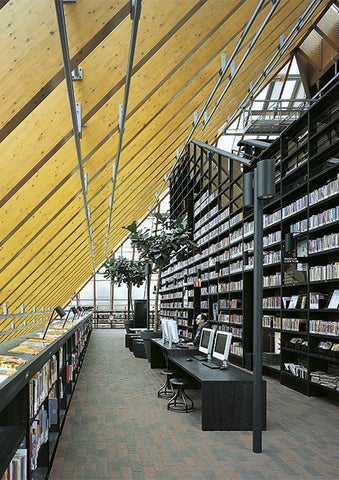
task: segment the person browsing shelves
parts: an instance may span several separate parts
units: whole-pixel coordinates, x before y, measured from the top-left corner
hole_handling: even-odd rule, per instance
[[[201,332],[202,334],[202,329],[208,325],[208,323],[207,318],[205,314],[199,314],[196,318],[195,323],[196,321],[197,327],[194,337],[192,342],[188,342],[187,345],[193,345],[198,346],[200,342]]]

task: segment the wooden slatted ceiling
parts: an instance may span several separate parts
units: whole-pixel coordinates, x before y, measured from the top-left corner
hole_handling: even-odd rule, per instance
[[[0,72],[1,100],[0,133],[1,146],[0,167],[0,234],[1,242],[0,262],[1,305],[5,300],[11,312],[19,311],[22,302],[28,309],[68,304],[71,296],[83,286],[93,273],[67,92],[63,71],[60,43],[53,0],[22,0],[18,2],[1,2],[0,7],[0,43],[7,46],[1,53]],[[114,203],[109,251],[113,251],[126,235],[123,226],[136,219],[144,218],[173,163],[177,148],[183,145],[192,127],[193,112],[202,108],[219,75],[221,52],[230,55],[257,4],[254,0],[229,0],[220,9],[220,0],[153,1],[143,0],[124,136]],[[90,0],[78,0],[64,5],[70,54],[73,68],[78,64],[83,68],[84,80],[74,83],[75,99],[81,103],[83,124],[81,146],[84,168],[88,175],[88,202],[90,206],[96,266],[103,263],[108,211],[108,200],[112,190],[112,165],[115,161],[118,141],[118,107],[123,101],[125,79],[131,28],[130,1],[107,0],[94,3]],[[255,81],[276,51],[281,34],[287,34],[308,5],[308,0],[282,1],[207,128],[203,132],[199,126],[193,137],[212,143],[228,114],[232,114],[246,94],[250,81]],[[267,0],[235,60],[237,64],[273,3]],[[312,21],[326,8],[328,2],[321,2]],[[228,80],[227,75],[212,102],[211,107]],[[300,32],[295,44],[304,36],[308,26]],[[288,60],[287,53],[280,61],[276,69]]]

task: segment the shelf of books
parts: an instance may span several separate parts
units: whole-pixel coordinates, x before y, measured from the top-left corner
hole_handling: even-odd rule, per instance
[[[263,364],[266,373],[280,375],[281,383],[308,395],[327,395],[338,398],[339,384],[339,325],[338,318],[339,296],[339,196],[338,151],[339,103],[336,82],[304,115],[290,126],[256,158],[274,158],[276,165],[276,198],[264,201],[263,268]],[[229,361],[252,370],[253,273],[254,257],[253,209],[243,207],[242,190],[242,172],[253,167],[241,168],[240,163],[190,144],[184,163],[184,170],[178,165],[171,183],[171,215],[188,214],[193,238],[198,246],[198,251],[184,262],[179,263],[174,259],[164,273],[162,286],[161,313],[176,318],[186,332],[194,331],[194,318],[200,312],[206,313],[213,326],[233,332]]]
[[[0,345],[0,448],[1,452],[0,473],[2,480],[47,479],[72,395],[92,328],[91,313],[65,323],[61,322],[54,322],[43,339],[44,331],[38,331],[24,337],[20,337]]]

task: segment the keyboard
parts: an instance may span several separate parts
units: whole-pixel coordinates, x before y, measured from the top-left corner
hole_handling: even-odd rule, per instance
[[[206,361],[207,359],[207,357],[206,356],[198,355],[194,355],[193,358],[199,361]]]
[[[220,369],[220,366],[211,362],[203,362],[202,364],[208,367],[208,368],[215,369]]]
[[[176,346],[179,348],[189,348],[189,346],[185,344],[177,344]]]

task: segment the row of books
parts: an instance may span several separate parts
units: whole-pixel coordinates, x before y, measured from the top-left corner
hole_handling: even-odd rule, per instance
[[[272,275],[266,276],[263,277],[263,286],[266,287],[277,286],[281,285],[281,273],[279,272]]]
[[[284,219],[296,213],[298,213],[302,210],[306,209],[308,205],[308,195],[306,194],[301,197],[295,200],[295,201],[288,205],[282,208],[282,218]]]
[[[304,209],[308,207],[308,205],[314,205],[320,201],[330,197],[338,193],[338,177],[331,182],[330,182],[323,186],[316,189],[308,194],[306,194],[296,200],[282,209],[282,218],[285,218],[289,216],[299,212]]]
[[[264,248],[272,244],[276,243],[281,242],[281,230],[279,230],[268,234],[263,237],[263,244]]]
[[[227,314],[219,313],[218,317],[218,321],[223,322],[236,324],[241,325],[243,324],[243,315],[237,314]]]
[[[242,357],[243,355],[243,346],[241,342],[233,342],[230,347],[230,352],[231,354],[236,355]]]
[[[1,478],[1,480],[27,480],[27,448],[19,448],[16,452],[10,463]]]
[[[309,219],[309,227],[310,229],[314,229],[334,222],[337,222],[339,218],[339,206],[338,206],[331,208],[315,215],[310,216]]]
[[[310,205],[313,205],[318,203],[318,202],[328,198],[339,193],[339,173],[336,178],[324,185],[316,189],[309,194],[309,201]]]
[[[30,461],[31,469],[34,470],[38,467],[38,457],[39,451],[42,445],[48,441],[49,428],[48,427],[48,415],[46,410],[42,407],[39,411],[35,419],[32,423],[30,429]]]
[[[339,337],[339,322],[337,321],[314,320],[313,320],[309,320],[309,332],[311,333],[322,334],[326,335],[337,336]]]
[[[294,223],[290,227],[290,233],[305,233],[308,229],[310,230],[315,229],[328,224],[338,221],[339,217],[339,207],[334,207],[319,213],[311,216],[307,219],[305,218]]]
[[[230,233],[230,244],[235,244],[233,243],[241,242],[243,238],[243,227],[239,228],[233,232]]]
[[[336,248],[339,248],[339,234],[337,233],[330,233],[332,234],[325,235],[322,237],[314,239],[308,241],[308,249],[310,254],[315,253],[317,253]]]
[[[316,189],[310,193],[304,195],[290,204],[272,213],[264,215],[264,227],[267,227],[278,222],[283,218],[287,218],[295,213],[299,213],[302,210],[307,208],[309,203],[310,206],[318,203],[318,202],[338,193],[338,176],[337,178],[323,186]],[[306,227],[302,230],[295,230],[298,232],[305,231]]]
[[[243,281],[242,279],[238,281],[234,281],[226,283],[220,283],[219,282],[217,291],[220,293],[226,293],[231,291],[235,291],[242,290],[243,286]]]
[[[252,222],[244,222],[243,225],[243,229],[244,237],[251,235],[253,235],[254,231],[254,221],[250,221]]]
[[[263,225],[265,227],[271,226],[272,225],[280,221],[281,219],[281,210],[279,209],[272,213],[268,214],[264,214]]]
[[[339,278],[339,262],[335,262],[330,264],[318,266],[314,266],[310,267],[309,272],[309,277],[310,281],[319,281],[337,279]]]
[[[50,390],[57,379],[57,359],[54,354],[51,359],[42,367],[42,369],[33,376],[29,383],[29,408],[30,418],[33,418],[38,411],[41,405],[48,395]]]
[[[280,329],[281,327],[281,318],[277,316],[271,315],[263,315],[262,322],[263,327],[267,328]]]
[[[206,230],[211,226],[216,224],[219,223],[219,218],[215,216],[217,213],[219,209],[218,205],[213,206],[208,212],[195,222],[195,234],[197,234],[200,232],[204,233],[204,229],[207,229]],[[208,225],[204,225],[207,221]]]
[[[268,265],[274,263],[280,263],[281,259],[281,251],[279,250],[275,251],[264,252],[263,259],[263,263],[264,265]]]
[[[219,303],[219,307],[220,309],[237,308],[241,308],[242,306],[242,299],[220,299],[218,303]]]
[[[281,297],[279,296],[272,296],[270,297],[264,297],[263,300],[263,308],[269,308],[280,309],[281,307]]]
[[[292,331],[306,331],[306,328],[307,322],[305,319],[291,318],[282,318],[281,321],[281,327],[283,330]]]
[[[217,198],[219,194],[219,190],[214,190],[214,191],[210,193],[207,191],[197,200],[194,206],[194,214],[197,215],[204,208],[216,198]]]
[[[230,327],[229,330],[232,334],[233,337],[242,338],[243,333],[243,329],[242,328]]]
[[[201,246],[209,241],[214,239],[215,238],[220,234],[218,233],[222,233],[222,231],[218,229],[221,227],[217,227],[212,230],[198,239],[197,238],[196,243],[199,245],[197,246]]]

